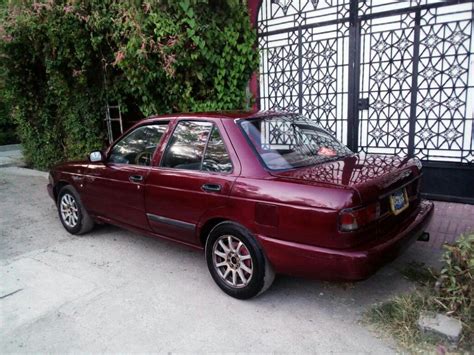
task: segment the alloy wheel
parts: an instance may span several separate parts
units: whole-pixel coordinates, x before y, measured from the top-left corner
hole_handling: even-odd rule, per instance
[[[212,254],[213,260],[213,265],[221,279],[226,282],[229,286],[237,288],[242,288],[248,285],[252,278],[253,274],[253,261],[249,250],[245,244],[238,238],[232,235],[222,235],[215,241]]]
[[[66,193],[61,197],[60,204],[60,210],[61,216],[64,222],[68,227],[73,228],[77,226],[79,219],[79,215],[78,206],[74,197],[70,193]]]

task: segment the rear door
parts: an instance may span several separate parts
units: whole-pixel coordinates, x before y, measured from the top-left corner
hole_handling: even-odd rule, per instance
[[[130,225],[142,229],[149,229],[144,206],[144,188],[151,166],[152,158],[168,125],[168,122],[160,122],[137,127],[117,142],[110,150],[105,162],[90,164],[86,184],[84,198],[92,213],[122,224]]]
[[[229,142],[220,121],[182,120],[177,123],[164,151],[158,166],[152,168],[147,180],[145,196],[145,204],[148,218],[151,228],[158,234],[192,244],[197,244],[196,228],[201,218],[207,213],[217,215],[225,208],[232,185],[240,171],[240,166],[237,161],[233,161],[229,152]]]

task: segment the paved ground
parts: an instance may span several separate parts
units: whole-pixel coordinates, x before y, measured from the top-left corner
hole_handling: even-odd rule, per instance
[[[474,205],[437,201],[435,204],[435,209],[433,218],[427,230],[430,234],[431,237],[428,246],[435,248],[441,248],[444,243],[451,243],[455,241],[459,235],[470,231],[474,232]]]
[[[138,235],[109,226],[100,228],[83,237],[73,237],[62,228],[53,203],[46,194],[46,175],[25,168],[0,168],[0,353],[15,352],[51,352],[62,353],[67,351],[98,352],[164,351],[169,352],[330,352],[355,352],[384,353],[397,351],[391,340],[379,339],[359,321],[363,312],[373,303],[387,299],[412,287],[400,274],[399,270],[412,260],[434,263],[438,256],[437,252],[418,242],[401,258],[366,281],[354,284],[335,284],[280,276],[266,293],[250,301],[238,301],[223,294],[214,284],[208,273],[202,253],[171,243]]]
[[[21,145],[15,144],[13,145],[6,145],[0,146],[0,167],[15,166],[22,165],[22,161],[23,159],[21,149]]]

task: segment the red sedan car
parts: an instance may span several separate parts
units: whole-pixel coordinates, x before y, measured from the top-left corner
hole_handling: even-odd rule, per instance
[[[51,170],[48,192],[57,204],[60,220],[67,231],[75,235],[89,232],[96,222],[113,224],[141,233],[171,240],[204,250],[211,275],[220,288],[229,295],[243,299],[257,295],[269,287],[276,273],[335,280],[357,280],[366,278],[383,264],[391,260],[413,241],[422,236],[433,211],[433,203],[420,199],[421,163],[415,159],[374,155],[361,156],[352,152],[316,123],[296,114],[259,112],[225,112],[158,116],[143,120],[129,130],[104,152],[92,152],[88,161],[64,163]]]

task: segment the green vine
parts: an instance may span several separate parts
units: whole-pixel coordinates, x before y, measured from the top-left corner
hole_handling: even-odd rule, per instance
[[[47,168],[61,160],[83,158],[89,151],[102,146],[104,135],[103,119],[105,102],[119,103],[126,113],[136,112],[134,120],[152,114],[193,111],[237,109],[245,108],[248,103],[246,87],[251,74],[258,66],[258,54],[254,48],[256,37],[249,23],[245,5],[238,0],[122,1],[105,0],[59,1],[46,0],[42,1],[21,1],[4,4],[0,16],[0,74],[5,84],[2,97],[9,97],[10,115],[16,122],[27,160],[35,167]]]

